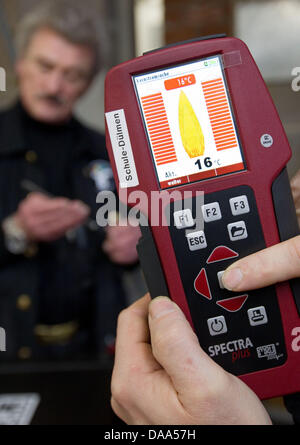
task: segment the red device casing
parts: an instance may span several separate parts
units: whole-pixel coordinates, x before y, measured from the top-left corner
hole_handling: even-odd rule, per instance
[[[271,97],[257,67],[246,45],[241,41],[235,38],[220,37],[167,47],[122,64],[112,69],[107,75],[105,89],[105,109],[106,113],[122,109],[125,115],[139,182],[137,186],[128,188],[128,193],[135,191],[143,191],[150,198],[150,193],[160,189],[132,78],[133,75],[148,72],[218,54],[223,55],[239,52],[241,63],[225,68],[227,84],[230,94],[233,111],[246,165],[245,171],[176,187],[180,191],[192,191],[194,195],[197,190],[202,190],[207,194],[245,185],[253,189],[266,247],[280,242],[277,217],[274,208],[272,189],[274,182],[284,169],[291,155],[288,141]],[[300,323],[298,310],[289,283],[285,282],[275,286],[281,315],[287,355],[287,359],[283,365],[255,372],[246,373],[238,376],[263,399],[300,391],[299,367],[300,361]],[[168,226],[152,227],[150,222],[151,231],[170,296],[183,310],[189,322],[194,325],[183,285]],[[117,168],[107,127],[107,147],[117,186],[120,187]],[[260,142],[261,135],[271,134],[274,142],[271,148],[263,148]],[[150,218],[149,207],[140,209]]]

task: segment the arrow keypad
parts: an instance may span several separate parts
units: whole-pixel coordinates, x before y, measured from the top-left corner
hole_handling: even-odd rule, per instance
[[[253,344],[252,350],[240,355],[248,359],[232,362],[225,346],[213,358],[227,370],[238,375],[283,364],[286,359],[286,354],[280,313],[278,305],[275,286],[242,293],[233,293],[223,288],[220,276],[234,261],[264,248],[265,242],[253,190],[247,186],[241,186],[205,195],[203,204],[200,212],[194,207],[199,204],[196,200],[189,200],[187,212],[183,203],[184,210],[182,215],[175,210],[173,202],[166,209],[172,220],[173,208],[177,213],[169,229],[182,282],[195,330],[201,345],[209,354],[213,349],[216,341],[226,344],[231,341],[234,345]],[[256,346],[277,343],[279,359],[271,363],[260,358],[256,352]],[[265,314],[264,323],[255,322],[248,314],[257,307],[264,307]],[[185,220],[188,213],[190,221],[194,221],[194,226],[190,226],[186,229],[176,227],[179,221]],[[240,339],[249,339],[243,343]],[[202,218],[201,222],[195,218]]]

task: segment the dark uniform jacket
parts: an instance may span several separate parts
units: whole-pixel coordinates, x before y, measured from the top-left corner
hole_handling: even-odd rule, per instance
[[[75,239],[71,240],[64,238],[48,245],[42,244],[27,250],[23,255],[14,255],[6,249],[3,232],[0,228],[0,326],[6,330],[6,352],[0,352],[0,360],[14,360],[20,358],[34,358],[70,355],[82,350],[102,351],[106,340],[113,336],[117,314],[124,304],[123,295],[120,285],[120,269],[109,261],[100,248],[105,236],[104,229],[98,228],[91,230],[85,227],[77,230]],[[28,192],[22,186],[22,181],[26,178],[45,190],[48,183],[33,148],[26,145],[19,104],[9,110],[0,113],[0,222],[16,211],[19,204],[26,196]],[[82,200],[92,209],[91,218],[95,220],[96,210],[96,189],[94,181],[86,174],[89,163],[94,160],[107,158],[104,136],[84,126],[74,118],[71,124],[75,143],[71,161],[68,166],[69,198]],[[37,326],[69,325],[77,327],[69,340],[57,337],[54,346],[50,335],[49,343],[37,336]],[[41,301],[41,285],[48,301]],[[47,285],[50,290],[47,296]],[[51,295],[51,285],[54,290]]]

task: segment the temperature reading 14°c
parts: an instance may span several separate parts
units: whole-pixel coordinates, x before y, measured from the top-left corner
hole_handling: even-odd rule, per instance
[[[212,162],[210,157],[206,157],[205,159],[204,157],[203,163],[206,168],[208,168],[212,167]],[[195,165],[197,165],[200,171],[202,168],[202,166],[201,159],[198,159],[195,163]]]

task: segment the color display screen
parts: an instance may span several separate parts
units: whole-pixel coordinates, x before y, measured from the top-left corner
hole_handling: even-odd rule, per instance
[[[132,76],[150,146],[159,182],[162,189],[169,188],[245,170],[245,165],[237,132],[225,79],[220,56],[215,56],[182,65],[166,68],[158,71]]]

